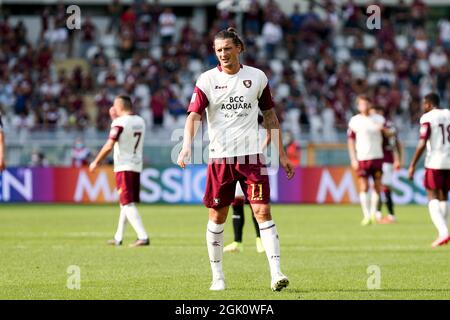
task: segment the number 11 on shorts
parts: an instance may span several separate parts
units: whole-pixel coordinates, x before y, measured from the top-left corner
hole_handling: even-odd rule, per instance
[[[252,188],[251,199],[251,200],[255,201],[259,201],[263,200],[263,197],[262,184],[250,184],[251,188]],[[258,196],[255,195],[256,187],[257,185],[258,187]]]

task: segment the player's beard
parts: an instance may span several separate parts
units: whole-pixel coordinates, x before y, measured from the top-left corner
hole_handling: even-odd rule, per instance
[[[229,59],[225,61],[221,61],[221,67],[224,68],[231,69],[235,69],[239,62],[237,59],[229,58]]]

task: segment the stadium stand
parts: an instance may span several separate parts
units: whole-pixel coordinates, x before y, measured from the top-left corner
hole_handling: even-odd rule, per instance
[[[289,12],[283,11],[275,0],[262,1],[252,0],[248,11],[241,15],[209,6],[204,29],[200,29],[180,9],[163,6],[161,2],[131,1],[126,3],[116,0],[92,7],[82,5],[83,19],[80,30],[67,30],[64,2],[46,6],[35,6],[34,17],[14,15],[14,5],[4,4],[0,24],[0,110],[4,116],[6,131],[17,136],[17,146],[11,140],[10,164],[27,164],[36,144],[29,142],[34,141],[44,148],[58,142],[67,149],[71,147],[76,136],[82,136],[93,145],[105,138],[109,124],[108,109],[115,94],[124,93],[131,95],[136,102],[137,111],[145,118],[151,131],[146,151],[150,163],[162,162],[175,142],[170,140],[173,130],[183,127],[185,111],[193,91],[194,81],[201,72],[216,65],[211,38],[217,31],[231,25],[237,25],[243,29],[247,46],[244,63],[262,68],[269,77],[278,113],[284,129],[291,131],[303,147],[308,143],[344,143],[347,122],[354,111],[353,97],[360,92],[368,93],[376,104],[385,108],[399,130],[404,142],[416,139],[421,97],[433,89],[437,89],[445,106],[450,104],[450,26],[448,1],[444,11],[421,0],[395,1],[395,5],[387,5],[377,2],[382,11],[381,30],[368,30],[366,8],[351,1],[310,1],[307,6],[293,5]],[[63,150],[49,157],[50,164],[66,164],[71,161]],[[26,25],[39,16],[39,32],[27,29]]]

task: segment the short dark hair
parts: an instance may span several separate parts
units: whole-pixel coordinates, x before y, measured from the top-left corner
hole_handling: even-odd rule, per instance
[[[371,103],[371,101],[368,95],[364,94],[358,94],[356,97],[356,102],[359,102],[359,100],[363,100],[368,102]]]
[[[440,103],[440,99],[438,94],[433,92],[434,93],[430,93],[424,96],[424,102],[427,103],[428,103],[435,107],[439,107]]]
[[[117,98],[122,100],[123,104],[125,110],[132,110],[133,108],[133,104],[131,98],[127,95],[118,95]]]
[[[219,39],[231,39],[234,45],[236,46],[240,46],[241,48],[241,52],[245,52],[245,45],[244,43],[237,32],[236,28],[230,27],[229,28],[221,30],[215,35],[214,40]]]

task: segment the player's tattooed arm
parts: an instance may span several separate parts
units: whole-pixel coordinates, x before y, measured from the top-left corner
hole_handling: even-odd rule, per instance
[[[402,145],[399,140],[398,138],[395,139],[394,156],[394,167],[397,171],[398,170],[402,167],[403,161],[403,154]]]
[[[411,181],[413,179],[415,171],[415,168],[417,163],[425,149],[427,140],[425,139],[420,139],[416,148],[416,150],[411,161],[410,165],[408,169],[408,177]]]
[[[283,145],[282,136],[278,119],[275,112],[273,108],[262,111],[263,116],[264,120],[263,121],[263,125],[266,129],[266,130],[270,131],[270,138],[274,143],[278,151],[280,159],[280,163],[286,173],[288,179],[291,179],[294,175],[294,171],[292,165],[288,159],[285,151]]]
[[[359,165],[356,157],[356,147],[355,140],[351,138],[349,138],[348,141],[348,150],[349,156],[351,163],[352,168],[355,170],[357,170]]]
[[[108,139],[107,141],[98,154],[94,161],[93,160],[89,166],[89,170],[90,172],[94,172],[95,170],[108,155],[113,149],[115,142],[113,139]]]
[[[264,121],[261,125],[265,130],[266,128],[266,136],[261,146],[262,150],[264,150],[270,145],[271,139],[271,131],[265,127]]]
[[[189,160],[191,156],[191,150],[192,142],[197,132],[197,131],[201,124],[201,114],[194,112],[190,112],[186,120],[184,131],[183,146],[177,160],[177,164],[182,168],[185,168],[185,161]]]

